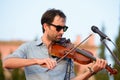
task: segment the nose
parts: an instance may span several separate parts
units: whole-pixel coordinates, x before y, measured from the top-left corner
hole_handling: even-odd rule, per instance
[[[59,33],[63,34],[64,32],[62,28],[59,32]]]

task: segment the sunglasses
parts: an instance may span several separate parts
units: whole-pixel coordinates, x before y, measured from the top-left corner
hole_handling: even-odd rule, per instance
[[[59,30],[60,32],[62,28],[64,32],[66,32],[68,28],[67,26],[63,26],[51,24],[48,24],[53,26],[57,29],[55,30],[59,32]]]

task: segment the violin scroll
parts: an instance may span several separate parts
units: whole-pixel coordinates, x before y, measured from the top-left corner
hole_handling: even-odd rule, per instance
[[[112,75],[114,75],[118,73],[117,69],[111,68],[110,65],[108,65],[105,67],[108,72],[109,70],[110,75],[114,74]]]

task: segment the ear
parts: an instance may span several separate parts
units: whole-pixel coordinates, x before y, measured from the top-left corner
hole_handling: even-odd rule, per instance
[[[47,31],[49,26],[47,25],[49,24],[44,23],[43,26],[44,30]]]

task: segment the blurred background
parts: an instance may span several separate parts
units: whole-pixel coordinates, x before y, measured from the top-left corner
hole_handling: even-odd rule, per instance
[[[2,68],[2,59],[6,56],[11,53],[16,49],[23,43],[27,41],[30,41],[39,39],[42,35],[42,30],[40,22],[42,14],[47,10],[53,8],[62,10],[66,15],[67,16],[67,20],[66,24],[69,28],[67,32],[63,35],[65,36],[63,37],[70,38],[73,43],[76,44],[80,42],[86,38],[89,34],[93,33],[91,30],[91,26],[95,25],[112,40],[118,47],[118,51],[117,51],[115,45],[114,47],[111,43],[110,48],[118,57],[119,58],[120,57],[120,53],[118,53],[119,50],[120,52],[120,0],[42,0],[44,1],[38,0],[0,0],[0,53],[1,57],[0,68],[0,80],[25,80],[24,73],[23,69],[17,69],[10,71],[6,70]],[[100,36],[96,34],[95,34],[81,47],[83,48],[87,48],[92,51],[96,55],[101,58],[107,59],[111,65],[113,67],[118,69],[118,72],[120,72],[120,68],[116,65],[115,61],[111,55],[106,49],[104,45],[100,43]],[[105,71],[100,71],[102,72],[98,73],[94,76],[94,80],[120,80],[120,76],[119,78],[120,73],[114,76],[112,74],[111,76]],[[111,42],[107,42],[108,46]],[[78,67],[78,65],[76,69],[80,69]]]

